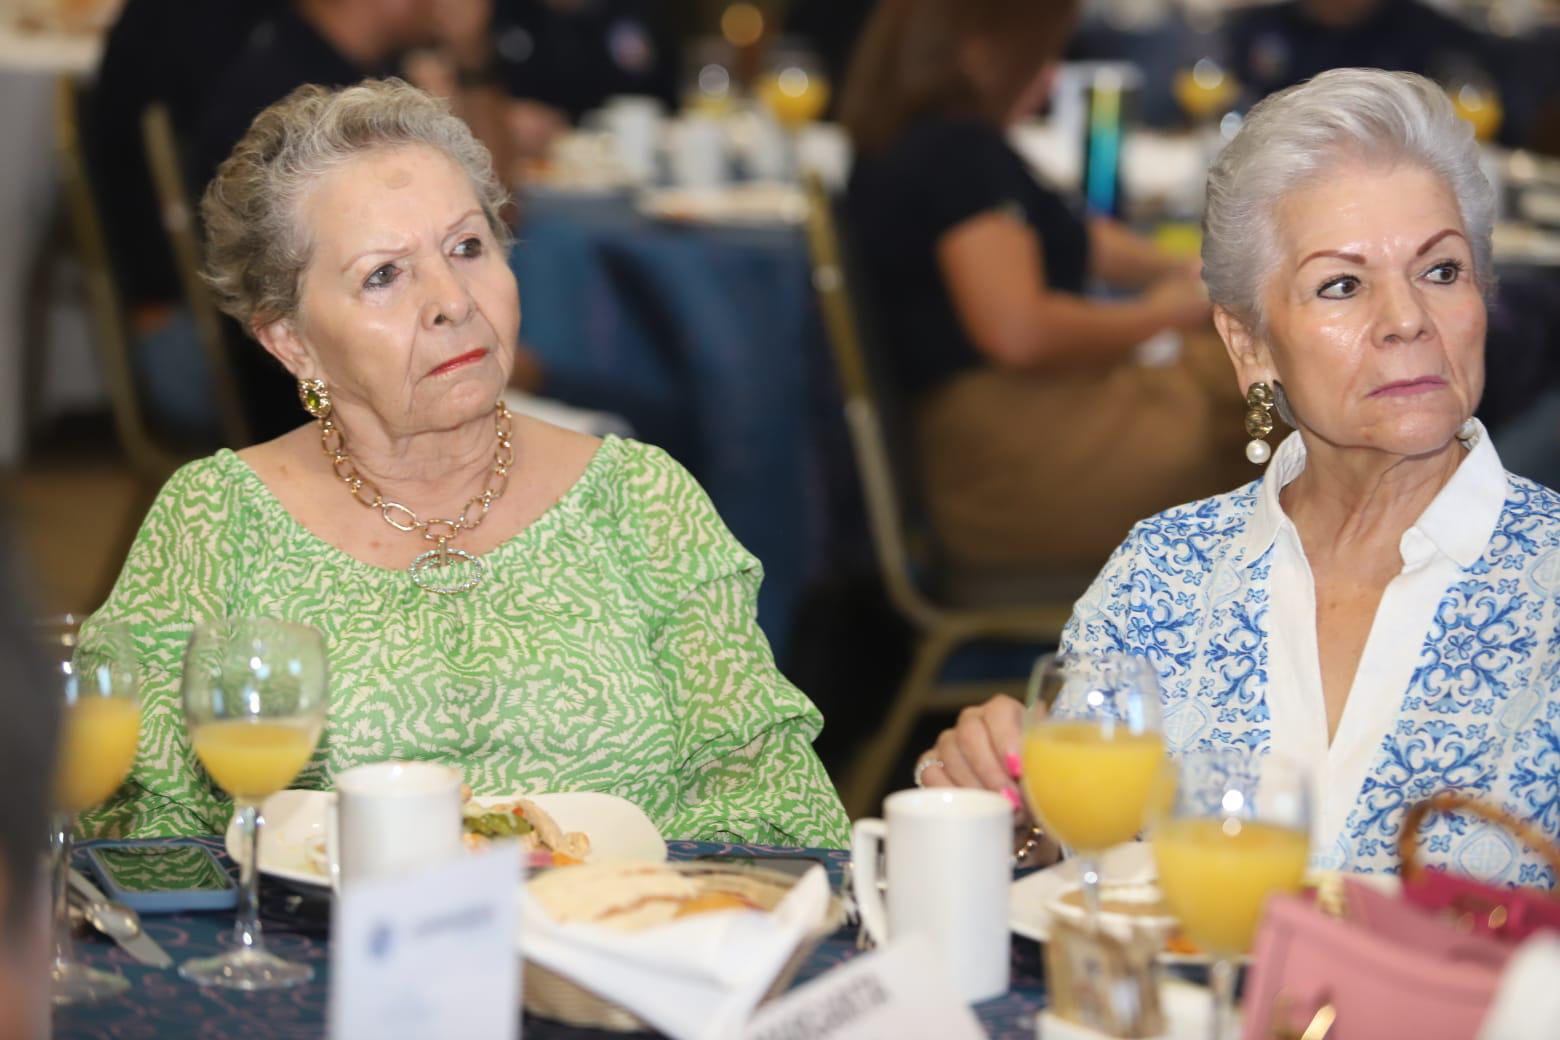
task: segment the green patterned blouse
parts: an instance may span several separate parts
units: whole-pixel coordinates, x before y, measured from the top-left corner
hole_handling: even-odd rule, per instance
[[[178,689],[183,651],[195,620],[223,616],[275,617],[313,625],[326,636],[331,680],[331,707],[321,747],[295,786],[323,789],[345,767],[386,759],[435,760],[458,767],[478,794],[590,790],[618,794],[643,808],[668,838],[835,847],[849,842],[843,808],[810,744],[823,724],[817,709],[779,673],[755,617],[761,566],[730,534],[693,478],[658,448],[608,437],[574,486],[541,518],[485,556],[489,574],[477,590],[443,597],[417,589],[406,573],[364,564],[317,538],[291,516],[247,464],[229,450],[190,464],[171,477],[148,514],[114,590],[96,617],[130,622],[143,668],[143,725],[139,757],[131,777],[115,798],[83,820],[84,834],[142,836],[221,832],[232,807],[192,757]]]

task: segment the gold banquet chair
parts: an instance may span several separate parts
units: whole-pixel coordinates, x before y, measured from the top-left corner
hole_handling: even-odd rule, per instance
[[[116,280],[97,197],[93,190],[81,131],[86,91],[73,77],[61,76],[56,83],[55,131],[57,156],[77,254],[83,270],[94,335],[110,399],[117,435],[139,480],[150,488],[145,504],[171,473],[191,456],[162,444],[150,425],[146,408],[138,393],[131,359],[132,339],[125,301]]]
[[[891,604],[912,624],[918,636],[912,663],[880,729],[872,734],[845,777],[841,796],[852,818],[875,811],[894,767],[904,754],[917,722],[931,714],[945,715],[1014,687],[1015,683],[943,682],[942,671],[956,650],[979,641],[1026,645],[1053,644],[1092,575],[978,570],[954,566],[939,558],[934,534],[924,519],[908,437],[898,423],[903,410],[894,390],[879,376],[881,356],[870,317],[858,308],[848,238],[842,238],[835,203],[817,176],[807,177],[809,204],[807,231],[814,283],[845,400],[845,416],[862,485],[874,550]]]
[[[233,344],[212,293],[200,275],[202,251],[181,148],[167,106],[159,101],[145,109],[142,119],[142,138],[161,213],[161,222],[173,254],[185,300],[191,310],[213,382],[212,389],[220,417],[222,441],[235,450],[253,443],[238,390],[238,381],[233,364]]]

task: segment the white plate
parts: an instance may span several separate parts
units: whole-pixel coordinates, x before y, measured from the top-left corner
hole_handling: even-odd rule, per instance
[[[286,790],[269,797],[261,807],[265,825],[261,831],[260,872],[294,885],[310,889],[327,888],[329,883],[322,853],[328,807],[335,794],[321,791]],[[584,831],[591,840],[590,862],[625,860],[666,860],[666,843],[647,815],[634,804],[616,796],[594,792],[565,792],[527,795],[554,818],[564,831]],[[227,852],[237,863],[244,860],[236,818],[230,825],[225,836]],[[516,796],[477,796],[472,802],[478,806],[513,800]]]
[[[795,185],[758,182],[713,189],[670,188],[645,191],[638,199],[639,212],[652,219],[675,223],[702,224],[749,228],[789,227],[801,224],[807,217],[806,195]]]
[[[1053,913],[1050,905],[1064,893],[1080,884],[1076,860],[1068,860],[1015,881],[1010,888],[1010,928],[1015,934],[1041,942],[1048,941]],[[1150,884],[1156,882],[1157,874],[1149,844],[1142,842],[1133,842],[1115,846],[1101,856],[1102,880],[1108,884]],[[1390,895],[1395,895],[1400,889],[1399,879],[1391,875],[1349,875],[1350,879],[1361,882]],[[1163,952],[1158,959],[1165,964],[1207,965],[1210,961],[1206,955]],[[1307,879],[1314,882],[1316,874]]]
[[[1041,943],[1048,940],[1052,917],[1051,904],[1068,890],[1080,884],[1077,860],[1067,860],[1015,881],[1010,888],[1010,926],[1013,932]],[[1156,874],[1149,846],[1145,843],[1135,842],[1120,845],[1106,851],[1101,858],[1102,881],[1109,884],[1144,884],[1154,882]]]

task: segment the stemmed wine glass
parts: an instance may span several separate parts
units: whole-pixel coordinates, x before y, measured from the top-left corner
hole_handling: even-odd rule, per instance
[[[130,629],[123,623],[99,623],[83,628],[79,618],[68,615],[41,623],[35,633],[43,660],[62,703],[61,732],[53,788],[50,846],[52,859],[55,950],[51,973],[53,1003],[63,1005],[106,998],[124,993],[130,984],[123,975],[96,970],[74,960],[68,914],[68,878],[71,862],[73,825],[76,814],[104,801],[122,784],[136,758],[140,727],[139,674]]]
[[[1265,904],[1274,893],[1298,891],[1307,868],[1312,796],[1308,771],[1300,764],[1272,755],[1262,756],[1235,748],[1186,753],[1169,775],[1175,784],[1154,800],[1161,815],[1151,821],[1151,841],[1163,897],[1188,938],[1214,958],[1210,975],[1213,1003],[1209,1036],[1213,1040],[1232,1035],[1234,960],[1250,951]]]
[[[197,624],[186,653],[182,685],[186,721],[194,751],[215,783],[233,797],[243,840],[240,898],[233,949],[220,955],[190,960],[180,966],[180,975],[201,984],[251,991],[281,988],[306,982],[314,976],[311,967],[286,961],[265,949],[258,917],[259,806],[266,797],[290,784],[311,758],[324,726],[327,703],[327,667],[323,639],[313,627],[266,619],[223,619]]]
[[[1110,846],[1134,839],[1144,828],[1146,812],[1165,759],[1157,676],[1146,658],[1120,653],[1047,656],[1039,659],[1032,674],[1024,721],[1022,779],[1028,802],[1040,822],[1080,863],[1086,922],[1091,929],[1097,926],[1100,902],[1100,855]]]
[[[783,37],[769,51],[765,69],[755,86],[758,97],[784,127],[793,132],[822,116],[828,106],[832,88],[820,58],[801,41]]]

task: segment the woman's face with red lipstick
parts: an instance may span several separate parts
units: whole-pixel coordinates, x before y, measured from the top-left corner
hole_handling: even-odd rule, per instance
[[[323,175],[300,202],[299,217],[311,250],[301,280],[300,305],[287,333],[297,346],[287,362],[299,378],[324,378],[335,401],[360,403],[373,412],[391,436],[452,428],[489,414],[508,381],[518,336],[520,313],[516,282],[467,176],[453,161],[431,147],[409,146],[368,152]]]

